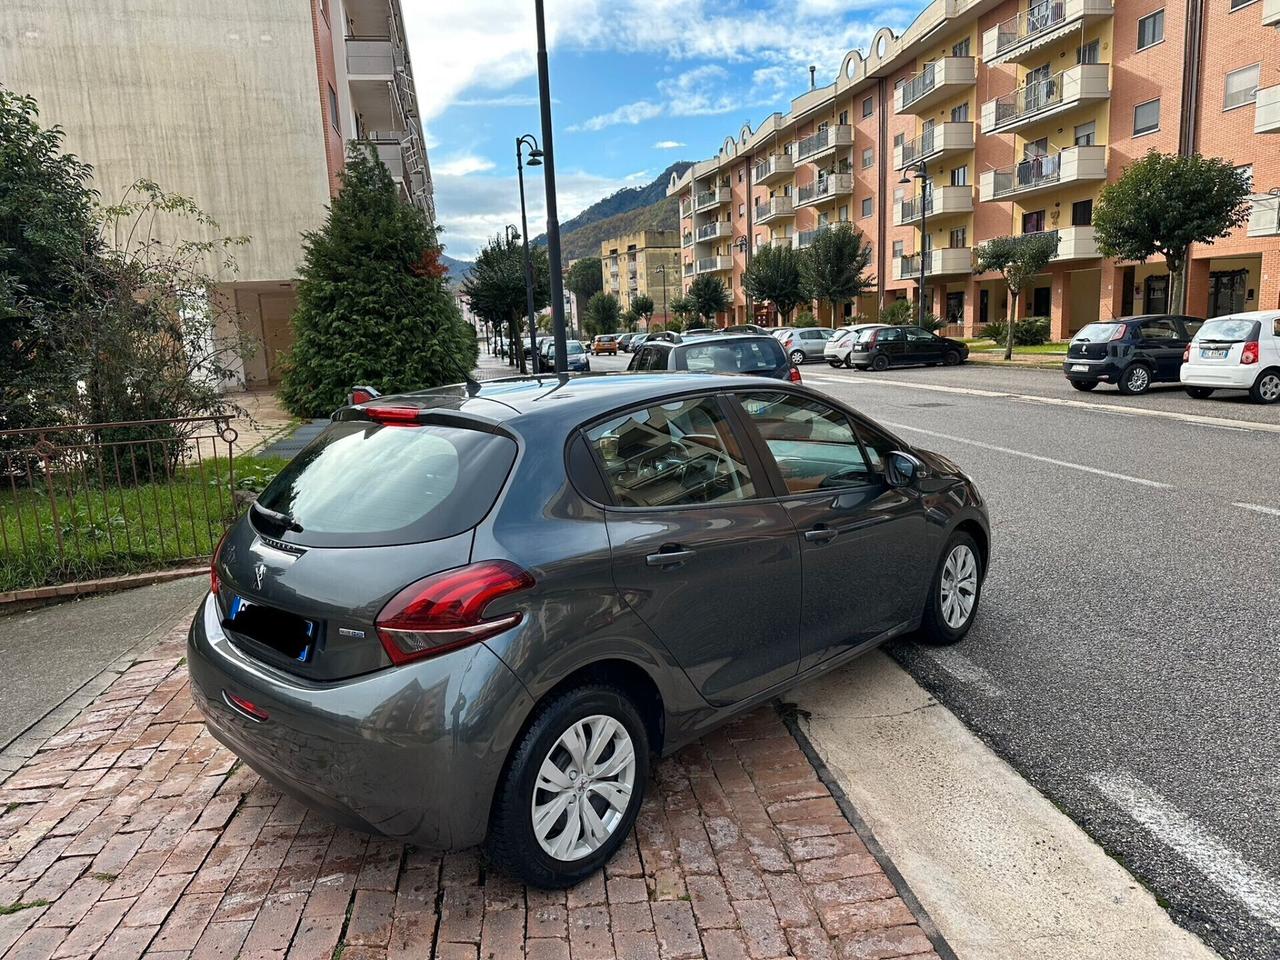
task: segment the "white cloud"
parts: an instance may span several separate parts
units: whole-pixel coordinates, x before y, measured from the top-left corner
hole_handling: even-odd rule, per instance
[[[539,100],[537,94],[507,94],[495,96],[455,99],[452,105],[462,107],[503,108],[515,107],[530,108],[539,106]]]
[[[682,148],[688,145],[684,142],[672,140],[659,140],[653,146],[654,149],[666,150]]]
[[[446,156],[437,160],[433,158],[431,162],[433,177],[439,176],[462,177],[477,173],[485,172],[493,169],[495,165],[491,160],[469,153]]]
[[[607,113],[592,117],[580,123],[567,127],[567,132],[593,132],[617,125],[635,125],[662,115],[664,107],[651,101],[639,101],[631,103],[624,104]]]

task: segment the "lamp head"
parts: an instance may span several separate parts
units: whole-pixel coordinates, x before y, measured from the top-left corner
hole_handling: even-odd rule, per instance
[[[531,154],[529,158],[526,162],[526,167],[538,167],[542,165],[541,155],[541,151],[534,150]]]
[[[901,185],[908,185],[911,181],[909,177],[904,174],[898,182]]]

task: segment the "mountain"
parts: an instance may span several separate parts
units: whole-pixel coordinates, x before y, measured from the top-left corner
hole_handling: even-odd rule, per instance
[[[611,238],[647,229],[679,230],[678,197],[663,197],[657,202],[608,217],[580,227],[561,236],[562,258],[567,262],[586,256],[599,256],[602,242]]]
[[[456,259],[442,254],[440,258],[442,263],[448,270],[448,279],[450,283],[455,285],[461,283],[473,265],[473,261],[465,261]]]
[[[625,215],[642,209],[649,211],[637,217],[637,224],[629,229],[638,229],[664,227],[671,230],[678,228],[678,215],[667,216],[667,206],[674,212],[675,206],[667,202],[666,190],[672,174],[681,175],[693,164],[687,161],[677,161],[646,186],[625,188],[591,205],[574,217],[561,224],[562,255],[566,261],[598,251],[600,240],[625,232],[628,225]],[[602,233],[595,229],[576,237],[585,228],[596,227],[605,221],[612,221],[611,226]],[[546,235],[542,234],[534,238],[534,244],[546,245]],[[594,238],[594,247],[589,246]]]

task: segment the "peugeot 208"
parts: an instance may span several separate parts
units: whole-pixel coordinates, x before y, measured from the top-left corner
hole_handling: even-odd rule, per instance
[[[979,492],[951,461],[911,446],[829,398],[785,382],[736,375],[626,375],[505,380],[382,398],[341,409],[321,435],[286,467],[221,542],[212,566],[212,587],[190,630],[188,663],[195,697],[214,735],[280,788],[346,824],[437,848],[467,847],[487,838],[494,857],[528,882],[549,887],[576,883],[603,864],[632,828],[653,759],[699,737],[718,723],[897,635],[917,630],[931,642],[957,642],[973,624],[989,554],[988,520]]]

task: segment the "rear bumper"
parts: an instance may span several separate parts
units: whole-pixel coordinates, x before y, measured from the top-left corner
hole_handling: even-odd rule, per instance
[[[1115,382],[1121,371],[1116,365],[1109,360],[1091,360],[1084,358],[1069,358],[1063,362],[1063,373],[1070,380]],[[1084,370],[1072,369],[1075,367],[1084,367]]]
[[[496,655],[481,643],[437,658],[338,682],[317,683],[289,676],[248,656],[225,637],[212,599],[208,597],[194,618],[188,640],[188,663],[194,700],[204,715],[211,733],[265,778],[290,795],[349,826],[438,849],[455,849],[479,843],[485,836],[492,797],[510,745],[511,717],[525,718],[532,705],[524,686]],[[230,707],[225,694],[245,698],[269,715],[261,723]]]
[[[1236,364],[1211,364],[1183,363],[1180,369],[1180,382],[1185,385],[1221,389],[1234,389],[1247,390],[1252,387],[1263,365],[1257,364],[1244,365]]]

